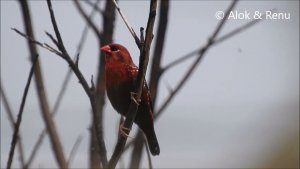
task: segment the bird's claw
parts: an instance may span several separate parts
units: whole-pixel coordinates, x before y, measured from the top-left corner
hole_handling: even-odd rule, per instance
[[[139,99],[141,98],[137,99],[137,94],[133,92],[130,92],[131,98],[138,106],[141,101],[141,99]]]
[[[129,133],[131,129],[129,128],[124,127],[124,122],[123,120],[119,127],[119,131],[120,135],[124,137],[125,138],[130,137],[128,138],[133,138],[133,137],[129,135]]]
[[[121,127],[120,125],[120,135],[124,137],[125,138],[129,137],[130,138],[134,138],[129,135],[129,131],[132,129],[126,128],[122,125]]]

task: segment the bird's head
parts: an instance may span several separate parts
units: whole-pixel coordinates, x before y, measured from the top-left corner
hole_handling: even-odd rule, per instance
[[[123,46],[119,44],[108,44],[110,45],[105,45],[99,49],[105,53],[105,59],[106,65],[115,66],[123,64],[133,64],[132,58],[131,57],[127,49]]]

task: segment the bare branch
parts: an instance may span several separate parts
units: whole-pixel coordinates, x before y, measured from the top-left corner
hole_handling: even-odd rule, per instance
[[[89,0],[84,0],[86,1],[82,1],[84,2],[94,8],[93,9],[93,10],[98,12],[103,15],[104,13],[104,11],[98,7],[98,2],[100,2],[100,0],[99,0],[95,3],[93,3]]]
[[[57,46],[59,45],[57,41],[49,32],[45,31],[46,35],[51,39],[53,43]]]
[[[259,22],[265,20],[263,19],[256,19],[249,21],[249,22],[242,26],[237,28],[222,36],[221,37],[214,40],[211,45],[216,45],[230,38],[253,26]],[[169,69],[170,68],[181,63],[186,60],[195,56],[198,56],[195,54],[200,53],[198,52],[202,49],[197,49],[193,51],[173,61],[167,65],[162,69],[161,73],[163,73]],[[274,9],[270,10],[272,11],[276,10]],[[263,14],[262,17],[263,18],[265,18]]]
[[[126,26],[132,35],[136,43],[139,48],[141,47],[140,40],[132,27],[129,23],[127,19],[123,13],[122,12],[120,8],[115,0],[112,0],[112,1],[114,4],[119,13],[123,20],[126,25]]]
[[[73,160],[79,146],[83,138],[83,137],[81,134],[76,140],[70,153],[69,158],[67,162],[68,166],[69,166],[72,161]]]
[[[60,52],[56,50],[52,47],[45,43],[42,43],[33,39],[31,38],[33,37],[30,37],[21,32],[17,29],[15,28],[10,28],[13,30],[17,33],[22,36],[28,40],[32,43],[36,44],[41,47],[48,50],[49,51],[58,55],[62,57],[63,56]]]
[[[65,77],[60,90],[57,98],[53,107],[52,114],[54,117],[57,113],[57,111],[59,107],[66,90],[69,82],[71,78],[72,74],[72,69],[69,69]],[[42,132],[40,134],[38,139],[34,145],[35,145],[34,147],[24,168],[29,168],[36,154],[38,149],[47,133],[47,129],[45,127]],[[77,54],[81,53],[82,48],[85,41],[85,38],[87,34],[88,26],[85,26],[80,39],[79,42],[77,50]]]
[[[65,159],[62,146],[60,142],[59,136],[58,136],[55,124],[50,112],[47,98],[44,85],[41,69],[41,68],[38,61],[34,72],[35,76],[35,80],[37,93],[39,98],[39,101],[43,119],[49,133],[49,136],[52,148],[55,155],[56,160],[60,168],[67,168]],[[23,18],[26,31],[26,34],[33,39],[34,39],[33,29],[32,26],[30,13],[27,1],[23,1],[21,0],[20,3],[23,15]],[[28,44],[31,55],[31,60],[33,61],[35,56],[38,54],[37,50],[35,45],[29,41],[28,40]]]
[[[14,154],[15,146],[16,145],[19,133],[19,129],[22,119],[23,111],[25,104],[26,100],[30,85],[31,81],[34,71],[34,69],[38,59],[38,55],[34,57],[36,58],[35,59],[30,70],[29,76],[27,80],[27,81],[22,98],[22,101],[20,106],[19,111],[17,118],[13,135],[11,143],[11,146],[9,154],[9,158],[7,162],[7,169],[10,169],[13,159]]]
[[[144,83],[145,76],[148,64],[149,58],[149,52],[152,40],[153,29],[156,15],[157,0],[151,0],[150,4],[149,15],[147,24],[145,41],[144,45],[140,48],[140,57],[139,68],[136,85],[134,89],[134,93],[136,93],[136,100],[139,100],[142,92],[142,88]],[[122,153],[126,143],[127,138],[123,137],[119,137],[118,141],[110,161],[109,162],[108,167],[111,168],[115,168],[118,161]],[[138,107],[138,105],[135,101],[131,100],[131,101],[124,125],[125,128],[131,129]]]
[[[212,35],[209,39],[207,43],[198,53],[198,57],[178,84],[165,101],[157,112],[157,113],[155,116],[156,119],[160,116],[163,111],[174,97],[180,90],[187,81],[191,75],[194,71],[197,66],[200,62],[208,49],[212,46],[214,40],[217,36],[225,23],[228,20],[223,18]],[[238,0],[234,0],[231,4],[229,8],[227,10],[224,18],[228,18],[229,13],[230,13],[236,4]]]
[[[72,60],[67,52],[65,48],[58,29],[55,18],[52,8],[51,0],[47,0],[47,2],[50,14],[53,27],[55,31],[56,37],[57,37],[59,46],[58,47],[63,54],[66,61],[70,66],[73,71],[76,75],[79,81],[84,89],[90,100],[91,105],[93,112],[94,115],[97,116],[97,101],[94,92],[90,90],[89,86],[78,67],[76,65]],[[106,151],[104,141],[102,136],[101,138],[101,128],[98,127],[99,122],[99,118],[94,118],[94,127],[96,132],[96,136],[98,143],[99,147],[103,147],[104,145],[104,149],[100,149],[99,152],[102,158],[101,159],[104,166],[106,166],[107,162],[106,154]]]
[[[188,54],[185,55],[173,61],[167,65],[163,68],[161,70],[161,75],[169,69],[174,66],[179,64],[180,63],[181,63],[186,60],[195,56],[196,56],[197,53],[199,53],[200,49],[197,49],[193,51],[188,53]]]
[[[98,37],[99,38],[101,39],[102,37],[103,36],[101,31],[99,31],[99,30],[92,20],[91,19],[84,11],[79,3],[79,1],[78,0],[74,0],[74,3],[79,12],[86,21],[90,27],[91,27]],[[95,5],[94,7],[95,9],[97,5]],[[98,0],[97,4],[99,2]]]
[[[107,158],[105,142],[98,142],[96,137],[100,138],[100,141],[104,140],[103,117],[105,101],[105,88],[106,90],[105,81],[105,58],[103,57],[104,53],[99,50],[98,65],[96,84],[95,89],[96,87],[95,95],[97,112],[93,113],[92,120],[93,118],[92,125],[98,128],[97,132],[93,129],[90,134],[91,137],[90,142],[90,168],[96,168],[103,167],[103,168],[107,167]],[[102,16],[102,26],[103,34],[102,39],[98,38],[99,46],[100,47],[107,44],[112,43],[113,39],[114,28],[115,18],[115,8],[112,1],[109,0],[105,1],[104,12]],[[98,119],[98,122],[97,122],[93,119]],[[97,154],[98,151],[101,154]]]
[[[152,55],[151,75],[150,76],[149,88],[151,96],[153,108],[154,110],[156,103],[156,99],[159,81],[161,76],[161,62],[163,49],[168,21],[169,5],[169,0],[162,0],[160,1],[159,10],[158,23],[156,39],[154,51]],[[139,129],[134,140],[134,147],[131,153],[131,157],[130,168],[139,168],[142,157],[143,147],[144,143],[143,134]],[[127,148],[128,146],[131,142],[127,144]]]
[[[0,84],[0,93],[2,97],[1,97],[3,101],[4,105],[4,107],[6,110],[8,117],[9,120],[12,128],[13,130],[15,127],[15,121],[13,113],[11,109],[7,98],[2,86],[1,81]],[[23,145],[22,140],[19,132],[18,137],[18,139],[17,140],[20,157],[21,165],[23,169],[25,165],[25,163],[23,149]]]
[[[52,112],[52,116],[55,116],[56,114],[62,99],[67,87],[67,85],[71,77],[72,70],[70,69],[69,68],[68,72],[65,77],[61,88],[57,98],[54,105]],[[40,146],[43,140],[47,133],[47,129],[45,127],[42,132],[40,134],[38,140],[37,140],[33,149],[29,157],[29,158],[26,163],[24,168],[29,168],[36,154],[38,149]]]
[[[163,50],[167,27],[168,22],[169,4],[169,0],[163,0],[161,1],[160,2],[160,10],[159,21],[157,31],[157,37],[156,41],[153,55],[152,60],[153,60],[151,69],[151,73],[149,86],[152,100],[152,104],[155,106],[156,101],[156,97],[158,86],[159,81],[161,73],[161,63]]]

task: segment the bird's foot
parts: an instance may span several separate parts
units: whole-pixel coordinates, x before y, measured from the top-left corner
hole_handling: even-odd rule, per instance
[[[138,100],[137,93],[131,92],[130,91],[131,98],[138,106],[141,101],[140,97]]]
[[[119,134],[125,138],[130,137],[128,138],[133,138],[133,137],[129,135],[129,133],[131,129],[129,128],[124,127],[124,120],[121,116],[119,128]]]

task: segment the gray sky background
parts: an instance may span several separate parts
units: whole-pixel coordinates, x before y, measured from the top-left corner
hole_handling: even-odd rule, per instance
[[[190,79],[158,121],[155,126],[161,149],[161,155],[151,158],[155,168],[170,167],[192,167],[196,168],[207,167],[248,168],[261,167],[273,159],[272,155],[281,150],[284,145],[288,144],[292,153],[299,159],[299,1],[240,1],[234,11],[244,12],[246,10],[251,13],[258,11],[263,12],[275,8],[280,12],[290,13],[290,19],[280,20],[266,20],[224,42],[213,47],[206,54],[204,59]],[[163,66],[191,51],[204,45],[214,30],[219,21],[215,16],[216,11],[225,11],[231,1],[171,1],[169,21],[162,63]],[[12,1],[1,1],[1,81],[15,114],[17,113],[30,67],[28,47],[24,38],[18,35],[9,28],[15,27],[23,32],[23,23],[18,2]],[[89,101],[75,76],[73,76],[55,120],[64,149],[65,155],[68,156],[77,137],[82,134],[83,140],[70,167],[88,167],[88,159],[89,129],[91,118]],[[71,1],[53,1],[53,7],[60,31],[66,47],[70,54],[74,56],[85,23]],[[28,157],[40,132],[44,127],[36,95],[34,82],[32,83],[24,111],[21,132],[25,147],[25,157]],[[39,48],[40,57],[47,93],[52,108],[68,68],[64,60],[46,50]],[[43,31],[48,31],[54,35],[46,2],[42,1],[29,1],[36,40],[52,44]],[[91,75],[96,73],[99,49],[97,40],[90,30],[80,58],[79,66],[85,77],[89,80]],[[140,26],[146,27],[149,5],[148,1],[120,1],[120,6],[137,33]],[[167,86],[174,87],[189,67],[194,58],[173,68],[166,73],[161,81],[159,89],[158,107],[168,95]],[[105,109],[105,140],[109,158],[113,150],[116,141],[118,116],[107,99]],[[132,37],[117,13],[114,41],[126,46],[131,53],[136,64],[138,63],[138,50]],[[6,114],[1,101],[1,168],[6,166],[12,133]],[[46,138],[32,167],[48,168],[57,166],[53,157],[49,142]],[[250,21],[245,19],[227,21],[221,35]],[[129,150],[122,159],[127,167]],[[14,160],[13,166],[18,167],[18,152]],[[146,153],[141,166],[147,167]],[[102,21],[98,15],[94,20]],[[86,10],[91,8],[84,5]]]

